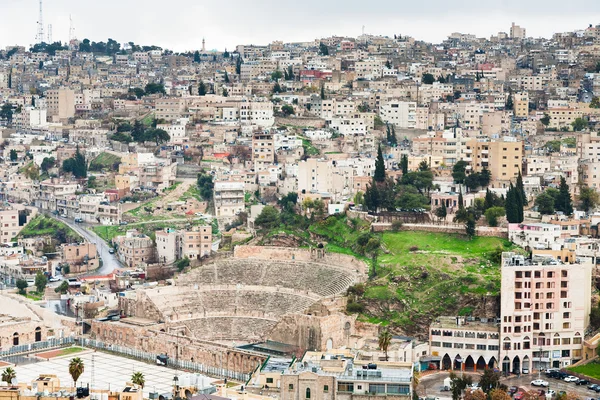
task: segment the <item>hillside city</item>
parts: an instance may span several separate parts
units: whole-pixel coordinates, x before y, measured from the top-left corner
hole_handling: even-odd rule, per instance
[[[237,45],[234,49],[208,50],[205,38],[195,51],[179,53],[151,44],[70,38],[67,43],[42,40],[31,46],[8,46],[0,51],[0,400],[94,399],[99,400],[372,400],[377,396],[395,400],[480,400],[587,399],[600,397],[600,149],[600,24],[543,38],[528,37],[526,27],[515,24],[486,38],[455,32],[436,45],[402,34],[323,37],[305,42]]]

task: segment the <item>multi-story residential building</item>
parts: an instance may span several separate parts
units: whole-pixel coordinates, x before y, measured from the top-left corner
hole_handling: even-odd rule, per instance
[[[245,183],[242,181],[216,181],[214,184],[214,194],[215,212],[217,217],[224,216],[234,216],[243,211],[245,207]]]
[[[524,248],[535,249],[548,249],[561,238],[561,230],[560,226],[546,223],[511,223],[508,227],[508,238],[514,243]]]
[[[48,117],[55,117],[61,119],[73,118],[75,115],[75,92],[71,89],[63,88],[46,91],[45,95],[46,97],[47,111]]]
[[[117,248],[117,253],[119,258],[122,263],[130,267],[135,267],[143,263],[151,263],[155,261],[155,248],[154,243],[151,238],[138,232],[138,231],[134,229],[132,230],[128,230],[125,236],[118,236],[113,238],[113,242]]]
[[[272,165],[275,161],[274,139],[273,134],[266,132],[256,132],[252,138],[252,158],[255,172],[260,172],[266,170],[268,166]]]
[[[392,124],[400,128],[415,128],[417,120],[416,121],[417,103],[415,102],[410,102],[393,100],[381,105],[380,114],[382,120],[387,123]]]
[[[487,168],[491,173],[492,178],[491,187],[508,187],[511,181],[517,177],[522,167],[523,146],[523,142],[519,141],[512,137],[504,137],[502,141],[480,141],[473,138],[468,142],[464,160],[469,162],[474,172],[480,172],[483,168]]]
[[[514,116],[518,118],[527,118],[529,111],[529,96],[527,92],[521,92],[513,94],[513,106]]]
[[[498,367],[499,347],[499,328],[496,319],[479,319],[463,317],[440,317],[429,327],[429,338],[430,354],[435,357],[439,357],[439,369],[450,370],[475,371]]]
[[[526,29],[521,27],[513,22],[511,25],[510,30],[510,38],[512,39],[516,39],[521,40],[526,38]]]
[[[501,278],[501,322],[500,329],[501,345],[500,354],[502,370],[506,372],[519,372],[523,369],[559,368],[570,365],[582,359],[583,338],[588,325],[591,306],[591,278],[593,265],[589,263],[564,264],[550,257],[536,257],[527,260],[524,256],[509,252],[502,255]]]
[[[181,233],[181,247],[179,253],[180,257],[186,257],[190,259],[198,259],[210,255],[212,248],[212,226],[199,226],[192,229]]]

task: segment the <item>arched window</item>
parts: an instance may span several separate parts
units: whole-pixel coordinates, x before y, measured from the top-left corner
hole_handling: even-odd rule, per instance
[[[310,388],[306,388],[306,393],[305,397],[306,399],[310,399],[311,397],[311,392]]]

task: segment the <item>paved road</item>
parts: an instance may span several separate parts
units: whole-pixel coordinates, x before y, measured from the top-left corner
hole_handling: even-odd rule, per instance
[[[417,390],[420,397],[439,397],[440,399],[451,398],[451,393],[441,391],[444,379],[448,377],[448,373],[442,372],[422,377]],[[598,398],[598,394],[594,391],[588,390],[586,386],[578,386],[573,383],[569,383],[559,380],[545,377],[543,373],[540,378],[549,382],[549,388],[557,392],[562,391],[579,395],[581,399],[592,398]],[[538,378],[538,373],[533,374],[521,375],[520,377],[512,376],[508,378],[502,378],[500,382],[509,387],[516,386],[525,390],[536,390],[540,388],[531,386],[530,382]],[[480,373],[469,373],[472,377],[474,383],[479,382]],[[547,390],[545,387],[541,389]]]
[[[95,244],[99,255],[103,262],[103,265],[97,270],[91,273],[82,275],[82,276],[91,275],[106,275],[111,273],[116,269],[123,267],[117,258],[115,254],[109,254],[109,246],[94,232],[90,229],[88,225],[74,223],[73,221],[67,218],[63,218],[52,214],[51,217],[66,224],[72,229],[83,237],[88,241]]]

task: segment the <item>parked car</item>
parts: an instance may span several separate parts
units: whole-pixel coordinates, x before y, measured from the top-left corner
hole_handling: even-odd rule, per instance
[[[511,395],[511,396],[516,393],[517,393],[518,389],[518,387],[516,386],[511,386],[508,391],[509,395]]]
[[[546,387],[550,384],[546,381],[541,379],[537,379],[532,381],[531,380],[531,385],[533,386],[537,386]]]
[[[121,220],[120,225],[128,225],[128,222],[126,221],[122,221]]]
[[[57,282],[62,280],[62,276],[54,276],[49,278],[49,282]]]
[[[109,254],[114,254],[115,252],[116,251],[112,248],[111,248],[107,251],[109,251]]]
[[[523,368],[522,370],[522,374],[529,374],[530,372],[531,371],[527,368]]]
[[[575,382],[579,381],[579,378],[578,378],[574,376],[569,375],[565,377],[562,379],[566,382],[572,382],[577,383]]]
[[[81,223],[83,222],[82,218],[75,218],[74,221],[76,223]]]
[[[516,393],[515,393],[513,397],[514,400],[522,400],[523,396],[524,396],[524,392],[520,391]]]
[[[590,390],[594,390],[599,386],[596,384],[591,384],[586,387]]]
[[[585,379],[581,379],[575,383],[577,384],[575,385],[586,385],[586,386],[590,384],[590,381]]]
[[[594,390],[596,393],[600,393],[600,385],[597,385],[594,389]]]

